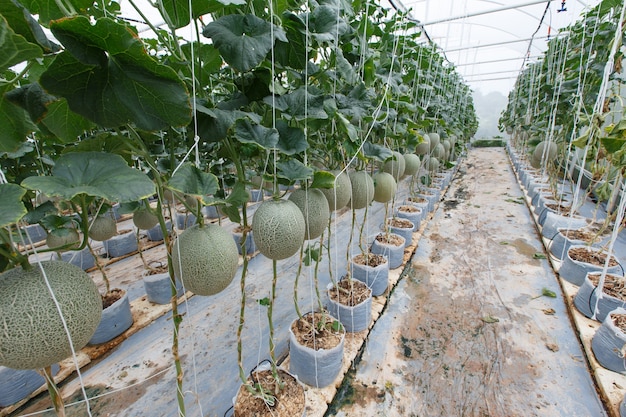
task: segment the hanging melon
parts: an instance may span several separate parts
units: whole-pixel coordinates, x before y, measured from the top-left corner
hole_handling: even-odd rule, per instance
[[[335,211],[346,206],[350,200],[352,191],[352,188],[349,176],[346,172],[336,171],[331,172],[336,176],[334,188],[326,189],[320,189],[327,199],[330,212]]]
[[[400,152],[394,151],[393,153],[394,159],[388,159],[384,164],[381,171],[391,174],[397,182],[404,174],[405,170],[405,160],[403,156]]]
[[[372,202],[374,197],[374,184],[370,175],[364,171],[354,171],[349,174],[350,182],[351,180],[352,191],[350,204],[353,209],[360,209],[364,208]]]
[[[404,154],[405,164],[405,170],[404,174],[408,176],[415,175],[419,170],[421,162],[419,156],[415,154]]]
[[[328,224],[328,220],[330,216],[330,211],[327,199],[320,189],[313,188],[307,190],[299,189],[290,194],[288,199],[296,204],[304,216],[305,224],[305,240],[315,239],[320,236]]]
[[[89,224],[89,230],[88,234],[90,238],[96,241],[104,241],[110,239],[117,234],[117,230],[116,221],[112,217],[108,216],[98,216]]]
[[[100,322],[102,311],[102,299],[93,280],[80,267],[61,261],[44,261],[28,270],[19,267],[0,274],[0,338],[1,342],[0,355],[0,365],[16,369],[40,369],[61,361],[71,356],[73,347],[75,351],[82,349],[92,337]],[[61,313],[72,341],[71,346],[57,306]],[[44,271],[53,294],[53,298],[46,284],[42,270]]]
[[[303,244],[305,236],[305,220],[303,214],[296,204],[288,200],[266,200],[261,203],[253,215],[252,228],[254,241],[256,246],[260,253],[270,259],[277,260],[285,259],[295,254]]]
[[[395,195],[397,191],[397,185],[396,181],[392,175],[388,173],[384,172],[379,172],[374,174],[372,178],[374,182],[374,201],[385,203],[391,201]]]

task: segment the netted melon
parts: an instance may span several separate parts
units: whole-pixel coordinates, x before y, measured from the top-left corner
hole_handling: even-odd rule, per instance
[[[374,184],[370,175],[364,171],[354,171],[349,174],[352,188],[351,200],[349,204],[354,209],[360,209],[364,208],[373,201],[374,193]]]
[[[263,255],[270,259],[277,260],[285,259],[291,256],[297,252],[303,244],[305,236],[305,220],[303,214],[296,204],[288,200],[266,200],[260,204],[253,217],[253,236],[256,247]]]
[[[436,146],[440,144],[440,135],[437,133],[432,132],[434,133],[429,133],[428,135],[430,139],[430,152],[433,152]]]
[[[100,321],[102,312],[102,299],[93,280],[80,267],[61,261],[45,261],[40,263],[54,295],[53,299],[46,284],[41,268],[37,264],[27,271],[20,267],[7,271],[0,275],[0,349],[0,365],[16,369],[35,369],[44,368],[71,356],[71,346],[78,350],[85,346],[93,335]],[[70,344],[54,299],[56,299],[72,340]]]
[[[51,231],[47,236],[46,240],[46,244],[50,249],[54,249],[61,252],[76,249],[80,246],[80,237],[76,229],[70,228],[60,228]],[[67,245],[71,246],[63,247]]]
[[[330,211],[334,211],[342,208],[346,206],[350,200],[351,196],[352,188],[349,176],[346,172],[335,171],[331,172],[336,176],[334,188],[326,189],[321,189],[321,191],[325,196],[328,202],[329,208]]]
[[[428,134],[426,134],[422,136],[422,141],[416,147],[416,151],[414,152],[418,155],[425,155],[429,154],[430,150],[430,138]]]
[[[301,211],[305,220],[305,240],[315,239],[320,236],[328,224],[330,213],[328,202],[324,194],[318,189],[313,188],[308,190],[299,189],[290,194],[289,200],[295,203]]]
[[[392,175],[388,173],[384,172],[379,172],[374,174],[372,178],[374,182],[374,200],[378,202],[385,203],[391,201],[395,195],[397,190],[397,185],[396,181]]]
[[[154,214],[144,207],[140,209],[133,213],[133,222],[135,226],[139,229],[146,230],[150,230],[158,224],[158,217]]]
[[[415,154],[404,154],[405,164],[405,170],[404,174],[410,176],[415,175],[419,170],[421,162],[419,156]]]
[[[534,150],[532,155],[532,159],[540,162],[545,155],[545,161],[553,161],[557,156],[557,147],[556,143],[552,142],[541,141],[537,145]]]
[[[382,170],[383,171],[392,175],[397,182],[405,173],[405,161],[404,156],[400,153],[394,150],[393,154],[394,158],[387,160],[384,164]]]
[[[116,221],[112,217],[108,216],[98,216],[90,222],[88,234],[90,238],[96,241],[104,241],[109,239],[116,235],[117,233]]]
[[[214,295],[225,289],[232,281],[237,271],[239,256],[237,246],[231,234],[218,225],[210,224],[203,227],[196,225],[184,230],[176,239],[172,249],[172,260],[176,277],[184,284],[185,288],[199,295]]]

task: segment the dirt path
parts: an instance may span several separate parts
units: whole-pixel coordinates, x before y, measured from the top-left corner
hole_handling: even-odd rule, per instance
[[[343,399],[329,415],[346,416],[456,416],[481,417],[578,416],[593,417],[607,415],[597,395],[578,341],[572,329],[558,284],[543,251],[504,150],[500,148],[472,149],[420,242],[409,272],[393,293],[389,308],[376,324],[368,340],[368,346]],[[544,288],[557,294],[556,299],[541,295]]]

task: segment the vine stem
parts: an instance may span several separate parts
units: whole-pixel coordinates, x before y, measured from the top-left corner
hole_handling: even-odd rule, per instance
[[[359,234],[359,246],[360,252],[364,254],[366,252],[363,246],[363,234],[368,214],[368,212],[369,204],[365,206],[364,216],[363,219],[361,223]]]
[[[58,417],[66,417],[65,408],[62,396],[60,393],[52,375],[51,366],[46,366],[41,372],[45,379],[48,390],[55,412]]]
[[[298,303],[298,291],[299,279],[301,275],[303,263],[304,246],[303,244],[300,248],[299,263],[297,273],[294,282],[294,293],[293,297],[295,310],[299,319],[302,319],[302,315]]]
[[[273,308],[275,301],[276,297],[277,277],[277,260],[273,259],[272,264],[273,275],[272,280],[271,297],[267,312],[268,321],[269,325],[269,347],[271,362],[272,374],[275,380],[280,385],[281,385],[279,376],[276,364],[275,349],[274,336],[273,313]]]

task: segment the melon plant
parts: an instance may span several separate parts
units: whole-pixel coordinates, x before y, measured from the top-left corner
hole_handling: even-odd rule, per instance
[[[405,166],[405,170],[404,174],[410,176],[415,175],[419,170],[421,162],[419,156],[415,154],[409,154],[404,154]]]
[[[328,189],[319,189],[325,196],[328,202],[329,208],[331,212],[342,208],[346,206],[350,200],[352,191],[352,187],[350,179],[346,172],[335,171],[331,172],[335,175],[335,187]]]
[[[397,185],[396,181],[392,175],[388,173],[384,172],[379,172],[374,174],[372,178],[374,183],[374,201],[385,203],[391,201],[395,195],[397,190]]]
[[[98,216],[90,222],[88,234],[90,238],[96,241],[104,241],[109,239],[116,235],[117,233],[116,221],[112,217],[108,216]]]
[[[232,281],[237,271],[239,258],[237,246],[231,234],[217,225],[210,224],[202,227],[195,225],[183,231],[176,239],[172,248],[172,261],[176,277],[181,280],[186,288],[199,295],[214,295],[225,289]]]
[[[351,205],[353,209],[360,209],[364,208],[373,201],[374,195],[374,184],[370,175],[364,171],[354,171],[349,174],[352,189],[351,198]]]
[[[85,346],[91,338],[100,322],[102,311],[102,299],[93,280],[80,267],[61,261],[44,261],[28,270],[19,267],[0,274],[0,338],[2,342],[0,350],[0,365],[16,369],[37,369],[44,368],[65,359],[71,355],[71,347],[78,350]],[[71,336],[71,346],[57,308],[54,299],[56,299]],[[46,284],[42,268],[54,294],[53,298]]]
[[[305,240],[315,239],[320,236],[328,224],[328,220],[330,216],[330,211],[327,199],[320,189],[314,188],[306,190],[299,189],[290,194],[288,200],[296,204],[302,213],[305,221]]]
[[[394,151],[393,154],[394,158],[387,159],[383,166],[381,170],[392,175],[397,182],[405,173],[405,161],[404,157],[400,152]]]
[[[158,217],[154,214],[148,209],[143,207],[133,213],[133,224],[139,229],[146,230],[150,230],[158,224]]]
[[[48,234],[46,240],[46,245],[51,249],[59,251],[66,251],[76,249],[80,247],[80,237],[76,229],[72,228],[60,228],[52,230]],[[64,247],[69,244],[71,246]]]
[[[273,260],[279,260],[288,258],[295,254],[303,244],[305,236],[305,220],[301,211],[295,203],[289,200],[266,200],[260,204],[253,216],[252,224],[253,238],[257,249],[266,257]]]

